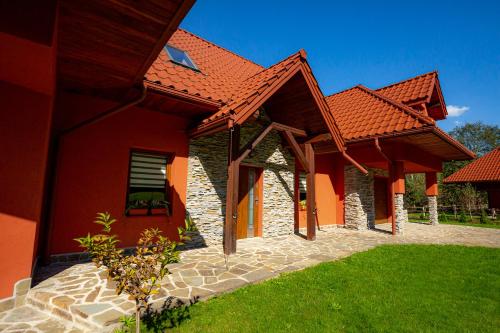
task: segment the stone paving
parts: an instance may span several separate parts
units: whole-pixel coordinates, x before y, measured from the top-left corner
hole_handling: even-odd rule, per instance
[[[283,272],[299,270],[326,261],[336,260],[358,252],[367,250],[381,244],[401,243],[450,244],[477,246],[500,247],[500,230],[483,228],[446,225],[431,225],[407,223],[404,234],[393,236],[389,233],[390,225],[377,225],[377,230],[359,231],[337,228],[317,232],[317,241],[310,242],[297,235],[267,239],[257,238],[238,240],[238,253],[230,256],[227,262],[220,248],[210,247],[186,251],[181,254],[181,262],[170,266],[172,274],[166,277],[162,284],[161,292],[152,299],[159,307],[168,299],[187,301],[197,298],[203,299],[238,288],[246,284],[258,282],[278,275]],[[112,331],[120,317],[133,312],[133,303],[124,296],[115,295],[113,285],[105,280],[105,271],[87,263],[70,266],[52,265],[40,273],[42,277],[59,272],[51,277],[47,278],[31,289],[27,296],[27,305],[0,314],[0,332],[65,332]]]

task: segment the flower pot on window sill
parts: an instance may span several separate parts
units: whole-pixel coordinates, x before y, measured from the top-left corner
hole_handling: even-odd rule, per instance
[[[143,216],[148,215],[148,209],[146,208],[136,208],[132,209],[129,209],[127,213],[128,216]]]
[[[151,215],[159,215],[168,216],[169,214],[167,213],[167,209],[165,208],[152,208],[151,211]]]

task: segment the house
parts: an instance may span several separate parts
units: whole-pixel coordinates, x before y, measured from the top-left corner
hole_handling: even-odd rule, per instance
[[[459,184],[470,183],[478,189],[487,192],[488,198],[488,207],[491,209],[500,209],[500,147],[496,147],[495,149],[465,166],[443,180],[444,183],[455,183]]]
[[[1,33],[3,52],[0,96],[4,106],[0,132],[6,163],[0,164],[0,184],[4,194],[0,203],[0,222],[4,231],[0,237],[0,263],[2,270],[0,298],[9,296],[28,286],[37,258],[44,262],[78,259],[80,250],[73,238],[99,230],[92,222],[97,212],[108,211],[121,221],[113,227],[124,247],[133,246],[140,232],[147,227],[158,227],[173,239],[188,215],[194,222],[199,232],[191,246],[222,245],[226,254],[237,252],[237,239],[252,237],[273,237],[301,232],[312,242],[318,229],[342,226],[359,229],[373,228],[377,223],[391,222],[394,234],[402,230],[406,218],[403,203],[405,173],[425,172],[433,224],[437,222],[437,176],[443,161],[473,158],[473,154],[437,127],[435,121],[446,118],[446,108],[436,71],[375,90],[360,85],[326,98],[318,86],[305,51],[301,50],[266,68],[177,27],[193,2],[171,0],[163,3],[114,1],[63,1],[39,12],[46,14],[43,33],[32,23],[13,22],[9,33]]]

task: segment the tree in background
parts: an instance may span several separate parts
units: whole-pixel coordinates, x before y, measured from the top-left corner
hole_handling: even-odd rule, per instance
[[[489,152],[500,145],[500,128],[496,125],[488,125],[481,122],[467,123],[463,125],[455,127],[449,134],[463,144],[472,151],[479,157]],[[455,204],[462,207],[470,212],[473,209],[477,209],[482,206],[487,202],[487,197],[485,193],[478,191],[469,184],[440,184],[440,195],[439,199],[442,205],[451,205]],[[444,163],[442,178],[446,178],[472,161],[452,161]]]

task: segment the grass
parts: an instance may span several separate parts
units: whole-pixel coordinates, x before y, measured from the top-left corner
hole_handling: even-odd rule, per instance
[[[447,221],[440,220],[439,223],[443,224],[447,224],[478,227],[489,228],[500,229],[500,219],[494,220],[488,219],[488,223],[484,224],[480,224],[480,217],[473,215],[471,221],[463,223],[454,218],[453,214],[447,214]],[[409,222],[420,223],[427,223],[429,222],[428,218],[422,219],[419,213],[409,213],[408,216]],[[467,218],[470,219],[470,218],[467,214]]]
[[[172,332],[376,332],[500,332],[500,249],[452,246],[406,245],[384,245],[372,250],[354,255],[340,261],[325,263],[305,270],[284,275],[260,284],[248,286],[226,295],[193,305],[189,308],[190,318],[184,321]]]

